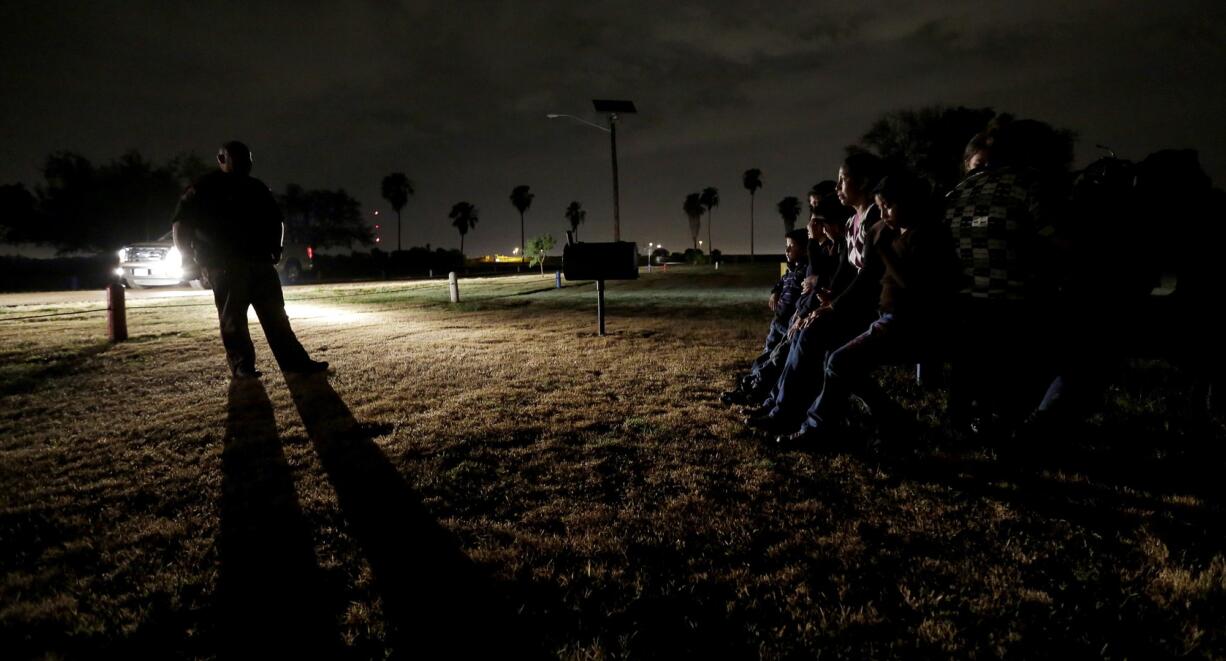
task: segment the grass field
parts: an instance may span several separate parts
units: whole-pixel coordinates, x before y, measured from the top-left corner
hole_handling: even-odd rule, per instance
[[[55,310],[12,308],[0,311],[0,645],[4,658],[190,657],[381,658],[418,652],[580,658],[701,656],[863,658],[1221,658],[1226,656],[1226,521],[1223,517],[1223,428],[1184,421],[1187,379],[1162,362],[1135,363],[1111,386],[1104,410],[1074,437],[1054,439],[1026,463],[1003,459],[998,438],[960,439],[943,425],[944,392],[921,390],[902,368],[881,376],[918,422],[914,438],[875,451],[776,452],[748,433],[717,396],[757,350],[768,317],[763,304],[773,268],[679,269],[609,286],[608,337],[596,337],[593,285],[553,289],[553,277],[523,276],[462,282],[463,303],[452,306],[440,281],[288,290],[288,310],[306,348],[335,367],[328,377],[282,377],[255,328],[263,380],[230,383],[209,299],[130,304],[130,342],[108,345],[101,314],[14,320]]]

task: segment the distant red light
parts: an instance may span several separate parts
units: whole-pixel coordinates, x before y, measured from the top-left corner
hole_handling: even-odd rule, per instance
[[[314,256],[314,251],[313,247],[307,245],[306,252],[308,260],[313,260]]]

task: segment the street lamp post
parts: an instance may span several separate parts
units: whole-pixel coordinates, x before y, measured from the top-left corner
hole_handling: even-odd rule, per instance
[[[611,146],[613,195],[613,238],[615,242],[620,240],[619,183],[616,138],[616,122],[620,113],[636,113],[637,111],[632,101],[624,100],[613,100],[593,99],[595,111],[608,114],[608,128],[573,115],[553,113],[547,114],[547,118],[552,119],[567,117],[606,132],[610,134]]]
[[[612,169],[613,201],[614,227],[614,242],[620,241],[619,187],[618,167],[616,143],[616,125],[617,115],[614,113],[609,113],[609,130],[611,141]]]

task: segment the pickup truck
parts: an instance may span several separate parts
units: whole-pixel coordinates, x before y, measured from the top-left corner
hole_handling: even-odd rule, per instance
[[[185,271],[179,251],[174,247],[172,234],[168,232],[155,241],[133,243],[118,250],[119,265],[113,271],[120,283],[129,288],[142,288],[160,286],[188,285],[194,288],[207,289],[211,286],[199,273]],[[292,284],[300,281],[306,273],[314,269],[314,247],[307,245],[283,243],[282,256],[276,267],[283,283]]]

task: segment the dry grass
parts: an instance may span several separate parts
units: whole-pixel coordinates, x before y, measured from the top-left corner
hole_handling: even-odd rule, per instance
[[[1107,411],[1080,438],[1063,440],[1024,467],[1000,459],[992,439],[959,443],[941,425],[942,394],[916,389],[900,370],[885,378],[919,419],[912,442],[873,452],[778,453],[751,437],[716,397],[754,352],[764,329],[763,293],[771,273],[733,269],[717,272],[683,269],[609,287],[609,337],[595,337],[593,286],[553,290],[537,275],[463,284],[465,303],[452,308],[440,283],[293,290],[289,310],[305,346],[336,367],[329,379],[282,379],[256,330],[263,384],[228,382],[211,306],[133,310],[130,343],[106,345],[99,315],[0,323],[0,647],[8,658],[117,655],[213,657],[254,636],[280,652],[371,659],[409,650],[526,652],[571,658],[699,655],[854,658],[1099,656],[1113,658],[1226,656],[1226,550],[1220,485],[1222,429],[1186,426],[1170,412],[1186,384],[1168,366],[1148,365],[1114,387]]]

